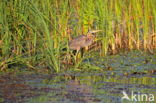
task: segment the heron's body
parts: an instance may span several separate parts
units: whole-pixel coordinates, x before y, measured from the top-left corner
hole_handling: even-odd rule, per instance
[[[73,39],[69,41],[69,47],[71,50],[75,50],[77,51],[76,55],[80,49],[86,47],[90,46],[93,42],[94,38],[95,40],[95,35],[91,34],[94,33],[101,31],[99,30],[93,30],[95,31],[90,31],[86,34],[88,35],[80,35]]]
[[[75,38],[70,41],[69,42],[69,48],[72,50],[80,50],[80,49],[90,45],[92,44],[94,38],[90,38],[85,35],[79,35],[79,36]]]

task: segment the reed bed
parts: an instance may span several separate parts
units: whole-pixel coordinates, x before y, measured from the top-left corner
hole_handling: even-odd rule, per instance
[[[68,45],[68,42],[71,37],[74,37],[80,34],[85,34],[88,30],[93,29],[99,29],[103,31],[97,34],[97,39],[100,43],[100,55],[105,55],[109,53],[114,54],[118,52],[122,49],[129,50],[135,49],[148,51],[153,54],[156,47],[156,0],[23,0],[9,0],[11,1],[2,0],[0,3],[0,35],[0,70],[5,70],[10,67],[15,66],[20,64],[21,65],[34,69],[38,68],[38,66],[42,66],[51,70],[54,72],[59,72],[63,69],[62,64],[62,60],[65,58],[67,59],[72,58],[68,55],[70,52]],[[95,48],[99,48],[96,45]],[[66,49],[64,52],[64,47]]]

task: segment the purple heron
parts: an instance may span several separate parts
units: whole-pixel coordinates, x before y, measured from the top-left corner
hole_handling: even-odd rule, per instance
[[[94,39],[95,39],[95,37],[94,33],[101,31],[102,30],[91,30],[93,31],[88,31],[86,35],[80,35],[69,41],[69,48],[72,50],[76,50],[76,56],[77,54],[81,48],[87,47],[91,45],[92,44]]]

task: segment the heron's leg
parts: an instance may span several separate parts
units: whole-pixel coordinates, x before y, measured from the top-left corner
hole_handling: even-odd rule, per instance
[[[83,58],[85,50],[85,48],[82,48],[81,53],[81,58]]]
[[[76,61],[76,58],[77,50],[76,53],[74,56],[74,65]]]
[[[78,60],[78,55],[80,48],[77,48],[75,56],[75,62],[79,61]]]

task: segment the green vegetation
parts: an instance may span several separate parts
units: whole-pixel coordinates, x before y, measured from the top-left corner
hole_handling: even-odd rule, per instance
[[[0,70],[6,70],[9,66],[18,65],[25,66],[35,70],[38,66],[42,66],[44,70],[44,68],[48,68],[54,72],[58,72],[63,68],[62,61],[70,61],[71,57],[69,55],[70,51],[68,48],[68,43],[70,36],[74,37],[80,34],[85,33],[90,29],[99,29],[103,31],[103,32],[97,34],[97,41],[101,43],[100,47],[95,46],[96,48],[100,48],[100,55],[106,55],[109,51],[113,54],[117,52],[121,49],[131,50],[132,49],[143,49],[152,53],[156,47],[156,5],[156,0],[2,0],[0,3],[0,66]],[[82,59],[81,61],[77,64],[81,64]],[[67,50],[63,51],[65,47]],[[78,65],[75,66],[78,67]]]

